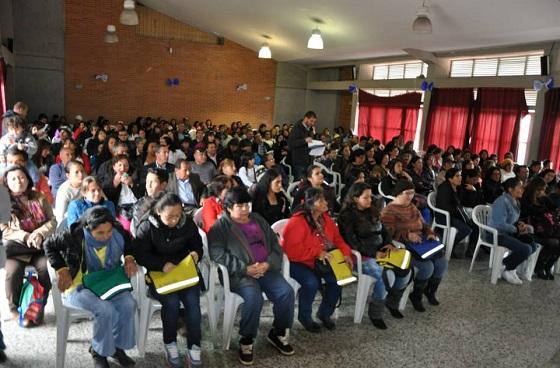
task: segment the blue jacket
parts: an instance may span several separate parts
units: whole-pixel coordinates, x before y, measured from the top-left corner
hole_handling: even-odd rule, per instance
[[[494,201],[492,205],[492,215],[489,221],[488,225],[497,229],[499,232],[511,234],[517,233],[517,228],[516,224],[519,219],[520,213],[520,209],[519,202],[512,197],[509,193],[504,193]]]
[[[78,222],[82,214],[88,209],[94,206],[99,205],[103,206],[109,209],[114,218],[116,215],[115,207],[113,202],[107,200],[103,200],[99,203],[95,204],[83,198],[72,200],[68,206],[67,211],[67,227],[76,222]]]

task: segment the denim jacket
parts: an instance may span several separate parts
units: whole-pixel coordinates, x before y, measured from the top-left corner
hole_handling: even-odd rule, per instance
[[[517,232],[516,224],[519,219],[520,213],[520,207],[519,202],[512,197],[509,193],[504,193],[496,199],[492,205],[492,214],[488,225],[495,228],[500,232],[504,233],[513,234]]]

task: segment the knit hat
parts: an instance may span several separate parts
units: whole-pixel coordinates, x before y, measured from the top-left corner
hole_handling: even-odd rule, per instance
[[[408,190],[415,189],[415,188],[412,182],[406,179],[400,179],[396,184],[394,189],[393,192],[393,196],[397,196],[403,192]]]

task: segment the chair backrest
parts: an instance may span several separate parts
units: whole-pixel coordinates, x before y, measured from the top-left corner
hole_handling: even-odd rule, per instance
[[[48,262],[47,261],[48,272],[51,282],[52,285],[51,292],[55,309],[55,315],[57,311],[61,311],[64,306],[62,300],[62,294],[58,288],[57,281],[57,276],[56,272]]]
[[[429,193],[427,198],[428,202],[428,205],[433,209],[437,208],[436,205],[436,193],[437,192],[433,191]]]
[[[301,183],[298,181],[290,184],[287,189],[285,194],[290,202],[290,204],[293,204],[293,198],[294,200],[292,193],[299,185]]]
[[[492,214],[492,210],[491,206],[487,205],[478,205],[473,209],[472,218],[473,222],[479,227],[479,235],[480,239],[492,239],[488,237],[492,234],[487,230],[489,229],[488,225],[488,221]]]
[[[274,223],[271,227],[271,228],[277,235],[281,244],[283,237],[283,232],[285,227],[289,220],[290,219],[283,219]]]
[[[200,207],[194,212],[193,216],[193,220],[196,226],[200,228],[202,228],[203,225],[202,220],[202,207]]]
[[[490,217],[492,213],[492,209],[490,206],[486,205],[478,205],[473,209],[472,218],[476,225],[486,225],[488,224],[488,220]]]
[[[382,189],[382,185],[381,181],[378,185],[378,193],[383,197],[386,199],[393,200],[395,199],[395,197],[390,195],[385,194]]]

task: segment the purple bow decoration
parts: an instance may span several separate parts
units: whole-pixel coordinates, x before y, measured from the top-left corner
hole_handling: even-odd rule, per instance
[[[354,84],[350,84],[348,88],[348,92],[352,94],[357,92],[358,90],[357,86]]]
[[[178,78],[169,78],[166,80],[166,84],[168,87],[177,86],[179,85],[180,81]]]
[[[174,78],[173,81],[173,85],[177,86],[178,84],[179,86],[179,80],[178,78]]]
[[[428,82],[424,80],[423,82],[422,80],[421,87],[420,85],[422,91],[429,91],[431,92],[434,86],[434,83],[432,82]]]

